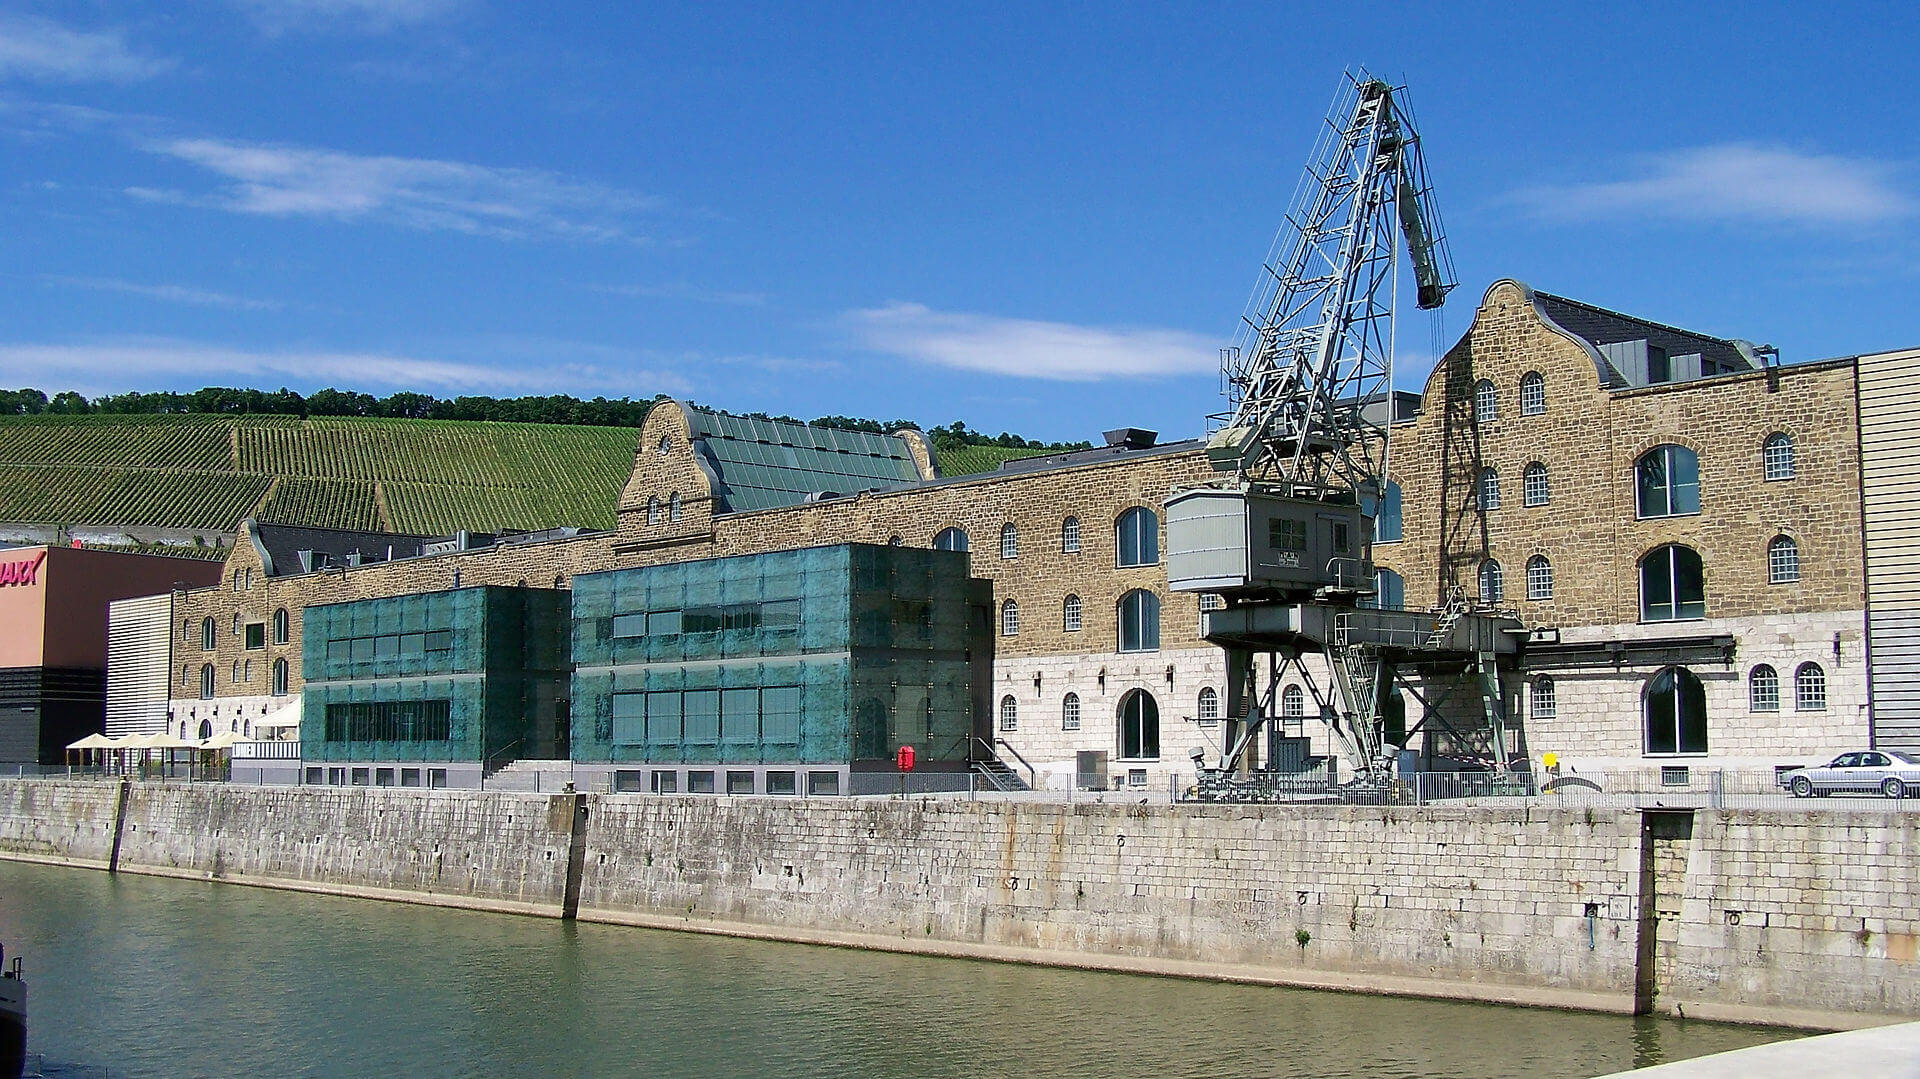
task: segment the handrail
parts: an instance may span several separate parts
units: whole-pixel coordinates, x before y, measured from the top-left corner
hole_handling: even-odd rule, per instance
[[[524,739],[517,739],[500,750],[483,758],[482,778],[488,778],[500,769],[495,767],[493,762],[502,757],[518,750],[524,745]],[[512,758],[503,763],[500,767],[512,763]]]
[[[1033,765],[1024,758],[1015,747],[1003,739],[995,738],[995,744],[1006,748],[1020,763],[1029,773],[1029,786],[1035,786],[1037,782],[1037,772]]]

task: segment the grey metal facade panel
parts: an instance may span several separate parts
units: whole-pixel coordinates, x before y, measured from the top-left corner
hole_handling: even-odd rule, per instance
[[[172,594],[112,601],[109,606],[107,673],[106,733],[112,736],[159,732],[166,727],[170,686],[173,598]]]
[[[1672,355],[1698,355],[1713,362],[1723,371],[1752,370],[1753,364],[1731,341],[1637,318],[1552,294],[1535,291],[1536,300],[1555,323],[1589,341],[1604,352],[1606,345],[1622,342],[1645,341]]]
[[[1920,349],[1858,357],[1855,361],[1863,519],[1863,542],[1867,590],[1869,678],[1873,740],[1880,747],[1920,752]]]

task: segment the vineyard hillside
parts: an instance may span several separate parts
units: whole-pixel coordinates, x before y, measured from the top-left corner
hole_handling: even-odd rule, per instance
[[[935,454],[936,466],[942,476],[957,476],[996,471],[1004,461],[1049,454],[1057,451],[1044,449],[1012,448],[989,445],[972,445],[949,450],[937,450]]]
[[[612,528],[618,495],[632,468],[637,432],[631,428],[465,421],[182,414],[0,416],[0,523],[144,527],[231,533],[247,515],[281,523],[423,534],[575,526]]]

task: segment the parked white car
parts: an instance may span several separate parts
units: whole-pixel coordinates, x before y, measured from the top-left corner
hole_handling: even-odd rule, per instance
[[[1893,799],[1903,798],[1910,792],[1920,794],[1920,759],[1900,752],[1876,750],[1842,753],[1827,764],[1792,770],[1780,776],[1780,783],[1798,797],[1824,796],[1836,793],[1877,793]]]

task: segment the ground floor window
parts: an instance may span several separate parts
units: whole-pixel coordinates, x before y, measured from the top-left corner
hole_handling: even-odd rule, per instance
[[[1120,755],[1123,759],[1154,760],[1159,758],[1160,727],[1157,703],[1151,695],[1143,690],[1133,690],[1122,700],[1120,712]]]
[[[1647,685],[1644,702],[1646,752],[1650,754],[1703,754],[1708,752],[1708,732],[1704,689],[1698,677],[1684,668],[1672,667],[1660,672]]]

